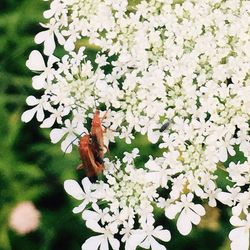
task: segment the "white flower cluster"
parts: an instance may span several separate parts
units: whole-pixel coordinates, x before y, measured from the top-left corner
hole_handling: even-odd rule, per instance
[[[131,144],[137,133],[146,134],[150,142],[157,143],[164,152],[161,157],[150,157],[147,163],[139,169],[134,166],[133,159],[138,153],[126,154],[123,163],[105,160],[105,173],[106,183],[87,184],[84,178],[85,194],[74,181],[66,181],[66,190],[76,198],[84,200],[80,210],[89,227],[95,231],[104,234],[95,240],[91,238],[84,243],[83,249],[97,249],[100,244],[102,249],[108,249],[108,241],[114,249],[119,249],[119,243],[114,236],[120,232],[129,250],[138,245],[145,248],[166,249],[156,242],[155,238],[167,241],[171,238],[169,232],[159,227],[154,228],[154,205],[164,209],[167,218],[174,219],[178,213],[177,228],[183,236],[190,232],[193,224],[197,225],[205,212],[201,205],[193,203],[194,198],[207,201],[210,206],[215,207],[218,200],[232,208],[231,224],[236,227],[229,234],[232,250],[249,248],[250,213],[250,74],[250,0],[206,0],[202,1],[186,0],[162,0],[142,1],[131,9],[127,0],[53,0],[44,15],[48,22],[42,26],[46,29],[36,35],[35,42],[43,45],[46,62],[39,51],[32,51],[26,65],[37,73],[32,82],[34,88],[44,92],[40,99],[33,96],[27,97],[27,103],[31,108],[23,113],[22,120],[27,123],[35,116],[44,128],[55,126],[50,135],[53,143],[62,142],[61,146],[63,151],[71,152],[73,146],[67,147],[76,136],[86,131],[87,117],[91,117],[97,107],[104,107],[108,111],[105,120],[108,129],[104,135],[106,142],[118,137]],[[99,49],[93,62],[88,58],[81,43],[86,38]],[[227,191],[219,185],[217,172],[225,170],[228,182]],[[60,60],[56,55],[56,42],[66,50],[65,54]],[[101,199],[107,201],[108,207],[101,211],[96,202]],[[232,162],[232,157],[241,153],[244,157],[237,163]],[[83,211],[89,201],[94,209]],[[162,191],[169,193],[168,198],[159,197]],[[139,228],[133,228],[139,223]]]
[[[96,249],[100,246],[101,249],[108,249],[108,241],[113,249],[119,249],[120,243],[114,236],[120,235],[121,241],[125,243],[125,250],[133,250],[138,246],[155,249],[164,249],[166,248],[155,240],[170,241],[170,232],[160,226],[154,227],[155,220],[153,215],[154,207],[156,207],[159,196],[157,192],[158,185],[151,176],[148,176],[148,172],[142,168],[136,168],[134,164],[134,159],[137,155],[137,149],[134,149],[132,154],[126,153],[123,161],[117,160],[113,162],[106,160],[105,165],[105,175],[107,179],[107,183],[100,182],[95,184],[91,183],[87,177],[82,180],[84,192],[75,180],[69,180],[65,181],[64,185],[66,192],[75,198],[83,201],[73,212],[82,212],[82,217],[86,222],[86,226],[102,235],[90,237],[82,246],[82,250]],[[197,206],[197,210],[204,214],[201,205],[196,205],[190,203],[191,208]],[[101,209],[97,202],[102,203],[106,201],[105,209]],[[185,217],[183,221],[189,223],[190,217]],[[90,202],[92,209],[85,209]],[[186,206],[184,215],[186,211],[193,211]],[[169,211],[174,211],[170,207]]]

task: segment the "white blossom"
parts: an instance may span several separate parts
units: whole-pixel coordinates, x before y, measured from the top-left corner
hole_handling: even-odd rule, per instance
[[[193,194],[189,193],[186,197],[186,195],[182,195],[181,197],[181,201],[179,203],[178,200],[175,204],[171,205],[165,209],[165,213],[168,218],[173,219],[176,215],[176,214],[180,212],[180,214],[177,221],[177,228],[182,235],[186,235],[189,234],[192,228],[192,224],[196,224],[195,225],[199,224],[201,217],[201,216],[205,215],[205,209],[199,204],[195,204],[192,202],[193,196],[194,198]]]
[[[236,228],[231,231],[229,235],[229,239],[232,241],[231,244],[231,249],[234,250],[238,249],[247,250],[249,249],[249,242],[250,224],[250,214],[248,214],[246,219],[241,220],[239,217],[235,216],[231,217],[230,221],[232,225],[236,227]]]
[[[120,244],[118,240],[114,238],[114,234],[117,232],[117,228],[114,226],[110,225],[105,227],[101,227],[99,224],[94,221],[87,221],[87,227],[88,227],[94,231],[100,233],[101,233],[101,235],[95,236],[93,236],[86,240],[84,244],[82,246],[82,250],[87,250],[91,249],[95,250],[99,249],[99,245],[100,247],[100,249],[107,250],[109,250],[109,242],[113,250],[119,250],[119,248]]]
[[[156,239],[159,239],[166,242],[170,240],[171,236],[169,231],[167,230],[163,230],[163,226],[159,226],[155,228],[150,224],[149,225],[145,224],[142,229],[134,230],[128,240],[127,245],[127,249],[135,249],[138,245],[146,249],[158,250],[162,250],[166,249],[165,247],[156,241]]]
[[[80,186],[76,181],[72,180],[66,180],[64,183],[64,188],[67,193],[72,196],[76,199],[78,200],[82,200],[82,203],[77,207],[73,209],[74,214],[75,213],[79,213],[83,211],[88,204],[92,202],[92,203],[97,201],[91,189],[92,187],[92,185],[88,178],[87,177],[83,179],[82,182],[83,190]]]
[[[44,29],[35,36],[35,43],[43,45],[43,55],[37,50],[31,51],[26,66],[36,74],[32,79],[32,87],[40,92],[25,99],[29,108],[22,114],[21,121],[28,122],[35,116],[42,128],[51,128],[50,136],[52,144],[61,142],[61,149],[65,152],[70,153],[78,143],[78,135],[90,134],[89,125],[96,110],[107,114],[102,121],[104,142],[107,147],[110,141],[116,143],[118,138],[124,145],[131,144],[132,152],[125,152],[122,159],[109,160],[109,154],[105,153],[102,181],[91,184],[85,177],[83,181],[83,189],[73,180],[65,181],[65,188],[68,193],[82,202],[76,210],[84,213],[82,217],[88,227],[101,234],[90,238],[83,244],[82,249],[108,249],[109,243],[114,250],[121,246],[115,235],[120,234],[127,250],[134,249],[138,246],[155,249],[166,249],[155,240],[158,239],[168,241],[171,234],[165,229],[153,226],[155,219],[154,206],[161,210],[170,219],[177,217],[177,228],[182,235],[190,234],[192,224],[197,225],[205,212],[202,203],[214,207],[220,202],[231,208],[232,217],[231,222],[236,228],[231,231],[230,236],[232,249],[248,249],[249,228],[250,140],[249,132],[250,106],[249,47],[250,4],[247,0],[236,0],[174,1],[170,0],[140,1],[131,8],[129,0],[87,0],[83,1],[71,0],[51,0],[49,9],[44,12],[45,22],[41,25]],[[136,165],[142,151],[141,144],[152,145],[153,150],[144,164]],[[85,46],[93,48],[96,52],[95,58],[91,58]],[[61,51],[62,57],[57,59],[57,48]],[[234,161],[239,155],[240,162]],[[198,201],[193,202],[194,196]],[[228,187],[222,186],[226,182]]]

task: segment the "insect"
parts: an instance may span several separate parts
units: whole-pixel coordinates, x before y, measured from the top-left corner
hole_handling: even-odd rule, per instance
[[[96,110],[93,117],[91,127],[91,136],[92,142],[91,142],[94,153],[95,158],[99,163],[103,163],[104,153],[104,149],[107,148],[104,144],[104,135],[105,131],[102,126],[102,121],[106,115],[106,113],[101,119],[99,110]]]
[[[161,132],[162,132],[168,128],[170,124],[170,122],[168,121],[164,123],[159,130]]]
[[[105,117],[101,118],[100,118],[99,114],[99,110],[96,110],[93,117],[91,125],[91,130],[90,134],[86,134],[80,138],[79,145],[79,150],[80,156],[82,163],[76,168],[79,169],[86,169],[86,173],[88,177],[95,177],[99,174],[104,170],[103,160],[104,156],[104,148],[107,148],[104,144],[104,130],[102,127],[102,119]]]
[[[80,138],[79,145],[79,149],[80,157],[82,162],[77,168],[78,170],[84,168],[86,171],[86,175],[89,177],[94,177],[101,173],[104,169],[104,167],[103,163],[98,162],[95,158],[95,152],[93,149],[93,148],[91,136],[92,135],[86,134]]]

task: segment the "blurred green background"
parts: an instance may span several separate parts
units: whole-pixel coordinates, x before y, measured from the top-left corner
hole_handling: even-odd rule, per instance
[[[72,154],[64,156],[59,145],[50,144],[49,130],[39,128],[39,123],[33,120],[27,124],[22,123],[20,119],[22,112],[26,109],[25,98],[31,94],[39,97],[39,93],[34,91],[31,86],[32,73],[26,68],[25,63],[31,50],[36,49],[42,50],[41,46],[35,45],[33,40],[36,33],[41,30],[39,23],[43,21],[42,13],[50,4],[41,0],[0,0],[0,137],[0,250],[34,250],[79,250],[82,244],[92,233],[86,229],[80,215],[74,215],[71,210],[78,203],[64,192],[63,185],[64,180],[73,178],[79,180],[83,179],[83,172],[78,172],[74,169],[79,163],[78,151],[76,147]],[[198,250],[215,249],[224,250],[229,249],[229,242],[226,237],[229,231],[228,217],[222,208],[208,209],[208,215],[203,220],[200,227],[196,227],[188,237],[181,237],[172,221],[166,220],[162,213],[157,210],[158,224],[163,224],[172,231],[172,241],[166,244],[168,249],[183,249]],[[9,227],[9,217],[12,210],[21,201],[32,201],[41,213],[40,227],[35,231],[26,235],[19,235]],[[128,151],[135,146],[140,147],[143,156],[140,160],[145,161],[147,155],[156,151],[157,147],[150,145],[144,137],[137,137],[135,143],[129,147],[120,141],[111,147],[112,155],[121,156],[123,151]],[[88,49],[89,55],[96,53]]]

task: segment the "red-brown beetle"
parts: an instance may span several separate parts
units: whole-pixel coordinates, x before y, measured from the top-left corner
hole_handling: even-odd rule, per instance
[[[93,117],[91,125],[91,130],[90,134],[86,134],[80,138],[79,145],[79,151],[82,162],[77,168],[78,169],[86,169],[86,173],[88,177],[94,177],[101,173],[104,169],[103,159],[104,157],[104,150],[106,147],[104,144],[104,133],[105,131],[102,126],[102,119],[104,118],[100,118],[99,114],[99,110],[96,110]]]
[[[82,163],[76,168],[79,169],[84,169],[86,170],[86,174],[88,177],[92,177],[96,176],[101,173],[104,169],[104,167],[103,163],[98,162],[95,158],[95,151],[93,150],[91,136],[87,134],[83,136],[82,136],[79,142],[79,150],[80,156]]]
[[[102,126],[102,120],[106,115],[105,113],[104,117],[100,118],[99,114],[101,113],[97,109],[93,117],[91,127],[91,132],[92,146],[94,153],[96,161],[100,162],[98,163],[103,163],[104,154],[104,150],[106,147],[104,144],[104,135],[105,131]]]

